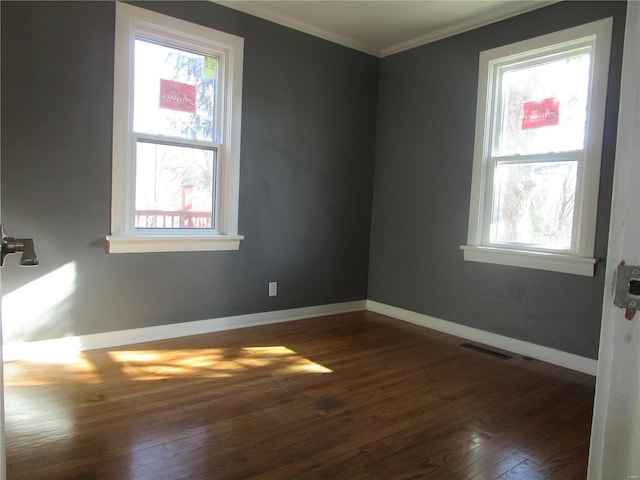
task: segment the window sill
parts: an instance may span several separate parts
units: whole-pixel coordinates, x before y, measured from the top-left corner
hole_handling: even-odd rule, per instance
[[[239,250],[240,241],[245,237],[238,235],[219,235],[206,237],[190,236],[166,236],[162,237],[138,236],[107,236],[106,241],[107,253],[130,253],[175,252],[212,251],[224,251]]]
[[[464,245],[460,247],[464,252],[464,260],[478,262],[520,267],[578,275],[593,277],[595,270],[595,265],[598,261],[598,258],[580,257],[572,255],[504,249],[492,247],[482,247],[476,246]]]

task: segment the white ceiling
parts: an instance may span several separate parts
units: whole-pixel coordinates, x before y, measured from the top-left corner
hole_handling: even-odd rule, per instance
[[[381,57],[491,23],[551,4],[558,0],[365,0],[282,0],[278,1],[264,0],[253,1],[237,0],[213,0],[219,4],[299,30],[363,52]]]

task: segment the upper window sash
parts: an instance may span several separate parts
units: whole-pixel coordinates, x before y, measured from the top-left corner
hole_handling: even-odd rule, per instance
[[[592,56],[594,38],[584,39],[580,45],[576,45],[572,42],[557,45],[544,54],[538,52],[531,52],[525,57],[517,60],[500,58],[489,62],[489,87],[493,102],[488,112],[489,118],[490,143],[486,156],[500,156],[514,154],[547,153],[551,152],[568,151],[576,149],[583,150],[585,146],[584,142],[579,148],[575,144],[570,146],[557,144],[549,146],[547,150],[525,151],[513,147],[509,150],[504,147],[501,142],[507,138],[503,127],[507,125],[504,113],[508,105],[505,104],[505,94],[510,84],[505,80],[508,75],[514,76],[521,72],[537,67],[539,69],[561,64],[572,59],[582,59]],[[592,62],[576,62],[581,65],[582,72],[589,70],[588,77],[592,76]],[[582,87],[586,94],[585,111],[589,109],[589,85],[585,83]]]
[[[177,39],[173,43],[170,39],[150,34],[136,35],[133,42],[134,67],[131,72],[130,84],[134,87],[133,97],[129,104],[132,125],[131,130],[135,132],[168,136],[180,139],[222,143],[226,140],[221,132],[225,121],[225,71],[227,56],[224,50],[215,45],[197,50],[190,44],[185,44]],[[212,125],[209,133],[194,131],[191,136],[175,130],[179,127],[185,127],[183,121],[178,121],[171,129],[165,124],[156,121],[152,115],[144,115],[144,112],[158,107],[158,97],[153,96],[154,90],[148,88],[149,81],[157,75],[161,78],[161,84],[165,82],[168,88],[186,87],[185,82],[199,81],[198,90],[195,89],[196,100],[205,100],[205,102],[195,102],[193,115],[205,123],[209,121]],[[185,76],[184,65],[177,69],[168,67],[166,62],[170,54],[184,61],[198,63],[198,56],[203,63],[202,75],[198,77],[190,66]],[[214,60],[215,77],[205,75],[207,60]],[[202,92],[207,92],[202,99]],[[169,101],[169,109],[173,102]]]

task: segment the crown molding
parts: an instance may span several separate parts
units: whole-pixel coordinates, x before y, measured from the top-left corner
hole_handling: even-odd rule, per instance
[[[550,0],[531,6],[523,2],[519,3],[513,4],[511,9],[506,7],[501,11],[499,16],[493,15],[489,15],[481,16],[465,22],[460,22],[444,28],[380,49],[378,56],[382,58],[391,55],[460,34],[495,23],[540,9],[559,2],[560,0]]]
[[[559,2],[561,0],[548,0],[532,5],[527,2],[515,2],[507,4],[497,13],[476,17],[468,21],[458,23],[397,43],[385,46],[381,48],[373,45],[367,45],[350,37],[348,33],[337,32],[307,22],[274,12],[256,2],[251,3],[228,0],[209,0],[216,4],[275,23],[352,49],[381,58],[449,37],[533,11]]]

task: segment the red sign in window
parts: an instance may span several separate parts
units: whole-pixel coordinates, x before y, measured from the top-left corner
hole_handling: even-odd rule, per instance
[[[555,98],[549,98],[539,101],[531,101],[523,103],[523,110],[522,129],[528,129],[558,125],[559,123],[559,101]]]
[[[196,101],[196,86],[168,80],[160,79],[160,107],[168,109],[192,113],[195,113]]]

